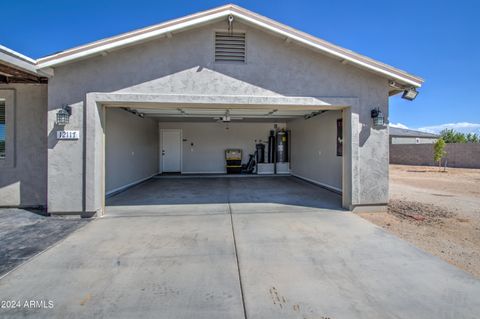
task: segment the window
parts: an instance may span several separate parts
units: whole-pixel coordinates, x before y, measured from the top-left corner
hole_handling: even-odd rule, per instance
[[[240,62],[244,63],[246,60],[246,42],[245,33],[219,32],[215,32],[215,62]]]
[[[15,117],[14,107],[15,99],[15,91],[11,89],[6,89],[0,88],[0,168],[13,168],[15,164],[15,145],[14,141],[15,127]]]
[[[0,99],[0,158],[5,158],[6,148],[6,113],[5,100]]]

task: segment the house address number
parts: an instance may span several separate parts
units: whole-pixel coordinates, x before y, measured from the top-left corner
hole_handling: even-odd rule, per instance
[[[80,136],[80,134],[78,130],[74,131],[57,131],[57,140],[78,140]]]

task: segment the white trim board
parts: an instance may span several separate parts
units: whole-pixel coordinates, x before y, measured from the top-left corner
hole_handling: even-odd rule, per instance
[[[155,173],[150,176],[140,179],[135,181],[116,188],[105,193],[105,196],[106,198],[111,197],[115,195],[139,184],[143,182],[152,178],[158,174],[159,173]]]
[[[336,187],[323,183],[317,181],[300,175],[294,174],[293,173],[290,175],[306,181],[312,183],[328,190],[336,193],[340,195],[342,195],[342,190]]]

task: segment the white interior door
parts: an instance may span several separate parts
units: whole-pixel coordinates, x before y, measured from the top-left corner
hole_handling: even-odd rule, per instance
[[[161,129],[161,142],[162,172],[181,172],[181,145],[182,133],[180,129]]]

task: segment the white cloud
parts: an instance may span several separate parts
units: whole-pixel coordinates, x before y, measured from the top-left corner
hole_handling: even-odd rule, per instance
[[[401,123],[390,123],[389,126],[392,127],[406,129],[407,129],[409,128],[405,125]]]
[[[444,129],[452,129],[458,132],[465,133],[473,133],[480,134],[480,123],[458,122],[460,123],[450,123],[437,125],[429,126],[418,128],[418,130],[431,133],[439,133]]]

